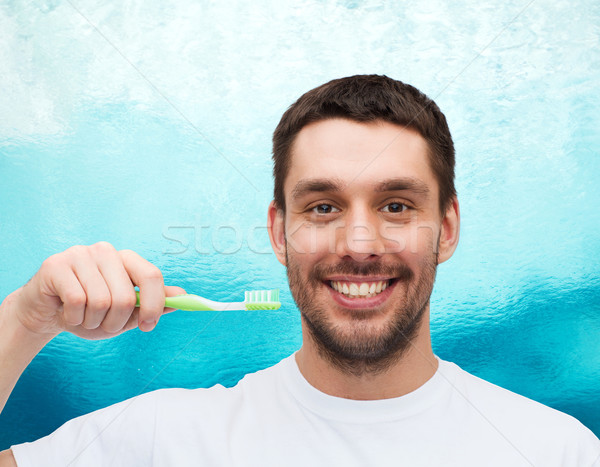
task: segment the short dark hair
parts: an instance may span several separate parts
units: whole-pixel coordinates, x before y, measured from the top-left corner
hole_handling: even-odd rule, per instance
[[[429,147],[430,165],[439,185],[439,206],[443,215],[456,193],[454,182],[455,152],[450,132],[444,115],[434,101],[414,87],[386,76],[376,75],[356,75],[349,77],[333,80],[307,92],[291,105],[283,115],[273,135],[274,187],[274,201],[278,208],[285,211],[284,183],[289,171],[291,151],[295,138],[302,128],[310,123],[331,118],[343,118],[359,122],[371,122],[380,120],[415,130],[425,139]]]

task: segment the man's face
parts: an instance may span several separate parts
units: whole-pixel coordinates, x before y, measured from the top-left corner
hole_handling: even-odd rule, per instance
[[[286,213],[275,216],[283,226],[280,230],[283,239],[280,260],[286,264],[291,291],[301,312],[304,328],[321,354],[339,367],[354,373],[382,370],[407,348],[418,333],[428,307],[438,261],[438,248],[445,217],[439,212],[438,185],[429,166],[426,142],[418,133],[387,122],[359,123],[344,119],[331,119],[310,124],[302,129],[294,142],[290,169],[284,185]]]

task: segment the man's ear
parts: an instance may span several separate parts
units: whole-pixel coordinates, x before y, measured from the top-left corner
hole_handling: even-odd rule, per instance
[[[438,264],[442,263],[450,258],[456,249],[459,241],[460,223],[460,212],[458,199],[454,196],[446,211],[442,220],[439,242],[438,249]]]
[[[283,210],[277,207],[274,201],[271,201],[268,210],[268,214],[267,227],[272,247],[279,261],[282,265],[287,266],[286,261],[285,224],[284,214]]]

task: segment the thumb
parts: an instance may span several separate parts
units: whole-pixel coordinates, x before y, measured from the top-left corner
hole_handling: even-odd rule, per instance
[[[165,286],[165,295],[168,296],[173,296],[187,293],[183,288],[176,286]]]
[[[177,295],[185,294],[187,293],[183,288],[176,286],[165,286],[165,296],[169,297]],[[167,306],[164,310],[164,314],[169,313],[176,310],[175,308],[169,308]]]

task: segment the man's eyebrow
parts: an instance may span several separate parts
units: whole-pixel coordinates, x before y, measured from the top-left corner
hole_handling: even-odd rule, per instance
[[[346,182],[339,179],[332,178],[322,179],[310,179],[300,180],[296,185],[292,191],[292,199],[297,199],[310,193],[319,192],[342,192],[346,186]],[[403,191],[408,191],[428,197],[430,191],[429,187],[422,181],[416,178],[409,177],[396,178],[388,179],[374,185],[374,192]]]
[[[300,180],[293,189],[291,194],[292,199],[299,198],[309,193],[318,192],[341,192],[346,185],[341,180],[328,178],[326,179],[310,179]]]
[[[430,190],[426,183],[416,178],[410,177],[404,177],[402,178],[396,178],[385,180],[375,186],[375,191],[379,192],[396,191],[410,191],[420,195],[429,196]]]

